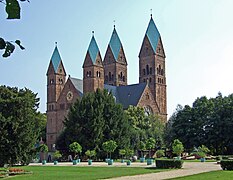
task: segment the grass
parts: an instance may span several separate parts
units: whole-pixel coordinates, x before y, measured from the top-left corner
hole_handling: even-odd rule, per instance
[[[176,178],[173,178],[173,180],[201,180],[214,180],[216,179],[221,180],[219,179],[226,180],[232,180],[233,178],[233,171],[213,171],[211,172],[203,173],[195,175],[188,176]]]
[[[32,180],[38,179],[49,180],[57,179],[56,180],[62,179],[63,180],[70,179],[89,180],[100,179],[116,177],[124,176],[128,176],[142,174],[153,173],[163,171],[165,170],[158,169],[154,169],[138,167],[86,167],[60,166],[26,166],[21,168],[30,171],[34,172],[33,173],[32,175],[21,175],[13,177],[11,178],[15,180],[21,179]]]

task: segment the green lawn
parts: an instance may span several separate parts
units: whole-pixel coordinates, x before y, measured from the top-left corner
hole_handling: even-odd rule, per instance
[[[22,167],[23,169],[28,170],[33,172],[33,174],[31,175],[21,175],[13,177],[11,178],[14,179],[24,179],[29,180],[40,179],[47,180],[60,179],[64,180],[71,179],[88,180],[99,179],[115,177],[142,174],[159,172],[165,170],[157,169],[153,169],[138,167],[82,167],[74,166],[76,167],[71,166],[65,167],[67,166],[25,166],[27,167]]]
[[[178,178],[174,178],[172,179],[187,180],[213,180],[217,179],[220,180],[218,179],[227,180],[232,180],[233,178],[233,171],[213,171],[211,172],[198,174],[196,175],[187,176]]]

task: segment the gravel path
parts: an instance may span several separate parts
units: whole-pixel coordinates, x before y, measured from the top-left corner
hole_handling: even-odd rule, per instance
[[[117,178],[113,178],[110,180],[144,180],[151,179],[155,180],[168,179],[172,178],[185,176],[202,173],[205,172],[220,170],[221,170],[221,167],[215,162],[207,162],[203,163],[199,162],[185,162],[183,168],[178,170],[174,170],[163,172],[140,175],[132,176],[126,176]]]

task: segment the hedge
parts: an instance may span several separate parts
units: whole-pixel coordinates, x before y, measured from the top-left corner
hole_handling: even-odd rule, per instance
[[[221,160],[220,163],[222,169],[225,170],[233,170],[233,160]]]
[[[156,167],[159,168],[163,169],[176,168],[178,169],[182,168],[183,162],[182,160],[165,159],[158,159],[160,160],[156,160]]]

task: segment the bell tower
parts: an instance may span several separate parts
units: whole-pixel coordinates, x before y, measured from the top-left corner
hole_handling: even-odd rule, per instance
[[[101,55],[97,44],[94,35],[94,31],[87,51],[83,66],[83,90],[84,94],[89,92],[93,92],[97,90],[95,89],[104,89],[104,70]]]
[[[148,82],[149,87],[159,108],[159,113],[166,121],[167,117],[167,113],[166,82],[165,60],[166,56],[164,50],[161,37],[159,32],[157,28],[151,14],[151,18],[145,34],[139,55],[139,81],[140,83],[144,82]]]
[[[110,41],[107,48],[103,63],[104,65],[104,83],[107,84],[115,86],[123,86],[127,85],[127,63],[123,47],[114,25],[114,27]]]
[[[53,150],[52,147],[56,140],[58,135],[57,132],[59,132],[57,129],[57,112],[56,114],[57,106],[57,101],[59,97],[62,90],[63,90],[66,78],[66,73],[57,46],[56,46],[53,52],[49,65],[47,72],[47,112],[46,110],[47,118],[47,127],[46,134],[47,142],[49,149],[49,150]]]

